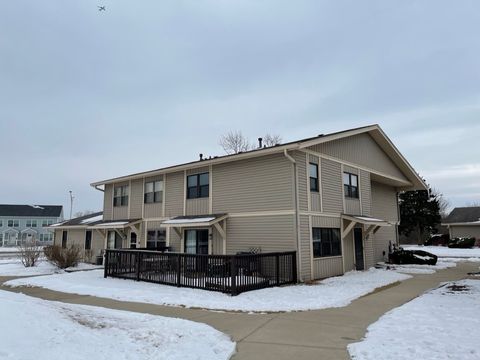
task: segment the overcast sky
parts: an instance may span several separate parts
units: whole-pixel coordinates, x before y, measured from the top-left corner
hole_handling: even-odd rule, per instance
[[[102,193],[88,186],[93,181],[197,159],[200,152],[209,155],[223,154],[217,140],[227,130],[240,130],[253,140],[267,132],[281,135],[285,142],[332,131],[378,123],[420,174],[456,207],[480,201],[480,1],[299,1],[259,0],[219,1],[46,0],[14,0],[0,3],[0,116],[1,152],[0,203],[64,204],[68,216],[68,189],[76,195],[74,211],[102,209]],[[96,5],[106,5],[106,12],[99,12]]]

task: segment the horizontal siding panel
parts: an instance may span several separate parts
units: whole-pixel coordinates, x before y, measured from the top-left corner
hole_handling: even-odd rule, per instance
[[[361,169],[359,178],[360,186],[361,203],[362,209],[362,214],[367,216],[371,216],[372,212],[371,210],[372,206],[371,191],[371,186],[370,173]]]
[[[294,219],[294,215],[284,215],[282,216],[266,216],[244,217],[232,217],[227,219],[227,254],[234,254],[240,251],[249,251],[254,248],[260,248],[263,253],[267,252],[286,251],[295,251],[296,247],[295,238]]]
[[[144,205],[144,217],[148,219],[149,218],[154,218],[163,217],[163,204],[161,203],[149,203]],[[182,211],[183,213],[183,209],[182,207]]]
[[[346,198],[345,201],[345,212],[346,214],[359,215],[361,214],[361,211],[360,200],[356,199],[352,199]]]
[[[298,189],[299,209],[303,211],[308,211],[308,189],[309,183],[308,176],[308,170],[306,162],[306,153],[297,151],[291,153],[295,160],[297,165],[298,185]]]
[[[103,217],[106,220],[112,220],[113,218],[113,185],[111,184],[105,184],[104,195]]]
[[[312,216],[312,227],[316,227],[335,228],[340,228],[340,218],[332,217]]]
[[[186,200],[186,215],[199,215],[208,214],[209,212],[209,198],[202,198],[198,199],[190,199]]]
[[[213,213],[246,212],[268,210],[276,210],[293,209],[293,197],[292,164],[282,153],[273,155],[216,165],[213,167],[212,184],[214,194],[213,199]]]
[[[300,257],[300,276],[303,281],[311,281],[311,260],[312,256],[311,251],[311,239],[309,223],[309,216],[300,216],[300,242],[301,246]]]
[[[405,176],[384,151],[380,147],[370,135],[366,133],[332,141],[310,147],[311,150],[321,153],[346,161],[376,170],[383,173],[406,180]]]
[[[130,204],[130,213],[129,218],[134,219],[142,218],[143,196],[143,182],[142,178],[137,180],[131,180],[131,195],[129,200]]]
[[[476,239],[480,239],[480,225],[478,226],[450,226],[450,229],[452,238],[455,237],[475,237]]]

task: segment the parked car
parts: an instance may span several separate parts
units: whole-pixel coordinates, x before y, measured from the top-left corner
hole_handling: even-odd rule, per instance
[[[434,265],[437,263],[438,257],[435,255],[425,251],[421,250],[405,250],[402,248],[398,249],[389,254],[389,262],[392,264],[396,264],[398,265],[405,264]]]
[[[450,238],[449,234],[433,234],[429,239],[424,242],[424,245],[427,246],[432,246],[430,245],[437,246],[447,246],[450,240]]]
[[[476,239],[474,238],[458,237],[450,240],[449,244],[448,242],[448,247],[451,248],[471,248],[475,245]]]

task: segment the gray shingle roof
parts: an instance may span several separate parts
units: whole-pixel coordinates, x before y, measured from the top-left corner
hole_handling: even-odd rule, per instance
[[[442,223],[457,223],[474,222],[479,221],[480,217],[480,207],[458,207],[454,208],[447,218]]]
[[[63,206],[59,205],[18,205],[0,204],[0,216],[23,217],[60,217],[62,212]]]
[[[103,214],[103,212],[97,212],[68,220],[61,223],[62,226],[88,225],[89,226],[104,222],[102,221],[104,220],[100,220],[93,222],[88,222],[88,224],[84,221],[93,218],[94,218]],[[53,225],[57,225],[59,224],[55,224]]]

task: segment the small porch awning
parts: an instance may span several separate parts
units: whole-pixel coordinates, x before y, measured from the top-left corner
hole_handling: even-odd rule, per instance
[[[184,216],[179,216],[163,222],[160,226],[163,227],[183,228],[192,227],[206,227],[214,225],[224,220],[228,217],[228,214],[208,214],[206,215]]]
[[[129,228],[129,227],[137,225],[142,222],[142,219],[131,219],[127,220],[104,220],[88,227],[88,229],[122,229]]]
[[[388,226],[392,226],[392,223],[385,220],[380,219],[366,216],[362,215],[356,215],[342,214],[342,239],[346,237],[354,227],[358,224],[364,225],[365,229],[363,236],[366,237],[371,233],[376,233],[380,227]]]

